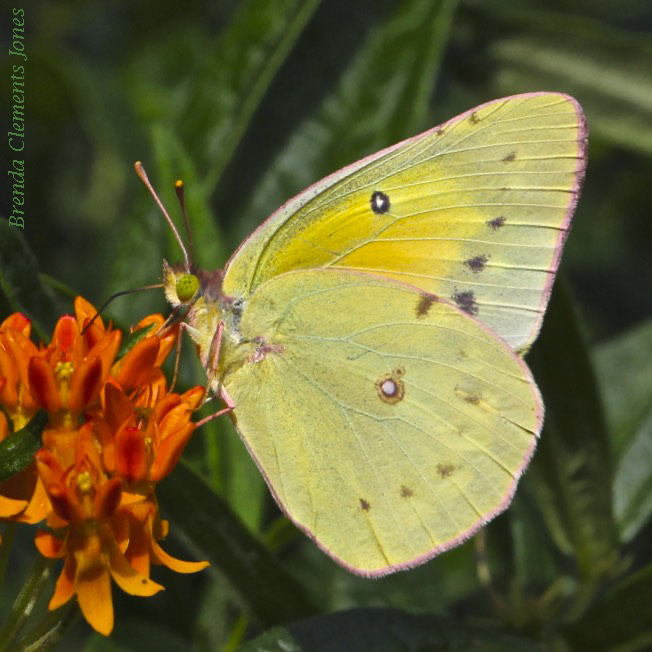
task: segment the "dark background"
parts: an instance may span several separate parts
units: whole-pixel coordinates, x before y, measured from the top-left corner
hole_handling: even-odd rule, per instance
[[[650,199],[652,172],[652,5],[646,0],[600,0],[503,2],[411,0],[307,1],[86,2],[18,2],[26,16],[26,242],[35,254],[49,294],[58,312],[72,310],[66,288],[98,304],[114,292],[159,281],[162,258],[182,260],[170,233],[131,167],[141,159],[166,206],[177,215],[173,181],[184,179],[199,264],[217,269],[245,236],[282,202],[333,170],[495,97],[537,90],[563,91],[574,95],[585,109],[591,133],[587,178],[560,269],[568,291],[559,297],[531,361],[549,407],[544,443],[513,508],[486,530],[499,600],[478,578],[477,544],[470,543],[414,571],[373,583],[348,576],[280,521],[260,479],[227,424],[197,435],[188,457],[254,532],[275,542],[285,565],[314,595],[321,612],[380,606],[457,618],[556,646],[561,640],[572,649],[647,649],[650,633],[628,608],[619,614],[599,601],[623,589],[619,582],[635,582],[634,603],[652,604],[652,585],[634,573],[649,573],[652,470],[652,225]],[[182,579],[164,571],[154,578],[169,586],[166,596],[146,601],[117,595],[116,648],[77,625],[72,636],[81,649],[146,649],[138,636],[153,640],[166,631],[166,650],[192,643],[198,651],[237,642],[261,631],[260,622],[242,609],[243,597],[217,574]],[[150,312],[167,310],[160,291],[117,299],[107,313],[126,327]],[[1,57],[1,131],[11,123],[11,57]],[[204,381],[189,345],[184,352],[184,381],[190,385]],[[10,213],[11,178],[0,186],[0,214]],[[2,8],[2,44],[10,42],[11,6]],[[586,648],[588,632],[607,620],[608,631]],[[3,289],[2,316],[17,308]],[[10,149],[0,145],[5,169],[10,169]],[[192,557],[188,549],[173,537],[179,556]],[[17,560],[14,584],[19,587],[21,562]],[[6,586],[3,601],[9,603],[13,592]],[[1,264],[13,264],[5,251]],[[557,467],[572,460],[574,468]]]

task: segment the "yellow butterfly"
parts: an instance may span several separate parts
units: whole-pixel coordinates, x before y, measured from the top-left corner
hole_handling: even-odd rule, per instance
[[[348,166],[307,189],[280,208],[241,245],[222,271],[208,272],[186,265],[164,266],[165,293],[171,305],[188,307],[188,326],[208,375],[210,388],[224,399],[238,431],[283,511],[330,556],[354,573],[375,576],[414,566],[464,541],[509,504],[518,479],[532,455],[542,425],[543,405],[533,378],[519,355],[532,343],[540,327],[585,169],[587,129],[580,106],[572,97],[555,93],[532,93],[489,102],[424,133]]]

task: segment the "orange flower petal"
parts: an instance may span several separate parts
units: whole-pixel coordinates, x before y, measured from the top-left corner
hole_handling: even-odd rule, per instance
[[[30,388],[28,369],[29,362],[31,358],[39,354],[38,350],[32,341],[23,335],[21,332],[9,329],[4,334],[4,341],[7,346],[7,352],[13,359],[13,363],[15,363],[20,381],[25,389]],[[22,398],[23,410],[34,410],[36,406],[29,391],[26,391]]]
[[[181,397],[184,403],[188,403],[191,411],[194,411],[200,403],[203,398],[205,392],[205,388],[201,386],[196,386],[191,388],[182,394]]]
[[[124,553],[127,560],[132,568],[137,572],[146,577],[150,576],[150,537],[149,528],[147,524],[135,519],[130,519],[130,532],[129,543]]]
[[[155,563],[163,564],[176,572],[183,573],[191,573],[199,571],[210,565],[209,561],[193,562],[182,561],[172,557],[161,548],[152,538],[151,543],[153,556],[152,561]]]
[[[160,327],[165,323],[165,319],[161,313],[157,313],[155,314],[149,315],[140,320],[136,326],[133,330],[133,332],[143,329],[152,324],[156,324]]]
[[[185,427],[190,421],[192,414],[192,412],[187,403],[181,403],[169,411],[158,423],[162,438],[165,438],[176,431],[178,429]]]
[[[77,556],[77,570],[74,583],[78,598],[79,605],[86,620],[95,630],[107,637],[113,629],[114,619],[111,590],[111,577],[108,569],[99,557],[86,559],[83,553]]]
[[[95,519],[100,520],[109,519],[119,506],[121,497],[121,478],[115,477],[101,485],[97,491],[95,498]]]
[[[153,535],[156,540],[165,539],[169,533],[169,521],[163,519],[159,519],[155,524]]]
[[[31,320],[20,313],[14,313],[6,318],[0,325],[0,332],[7,330],[9,328],[20,332],[27,338],[29,338],[31,330]]]
[[[155,364],[158,367],[162,366],[165,361],[172,350],[174,348],[178,338],[180,324],[178,323],[166,330],[164,334],[157,335],[161,343],[158,356]]]
[[[146,479],[149,464],[144,433],[134,426],[127,425],[120,430],[116,436],[115,440],[116,456],[116,471],[130,483],[136,483]]]
[[[65,315],[59,318],[54,330],[51,343],[51,347],[56,349],[62,356],[62,361],[70,361],[73,353],[77,348],[79,336],[79,328],[75,319],[69,315]]]
[[[150,472],[150,479],[153,483],[157,483],[167,476],[176,465],[190,437],[196,426],[192,421],[186,427],[165,438],[161,443],[159,447],[155,458],[151,465]]]
[[[49,603],[48,608],[52,610],[56,609],[70,600],[73,596],[75,592],[74,582],[75,566],[74,557],[70,556],[65,560],[62,571],[57,580],[54,593]]]
[[[151,375],[152,370],[156,361],[160,345],[160,341],[156,338],[151,337],[140,341],[127,354],[121,362],[120,368],[117,374],[117,379],[120,385],[126,389],[132,388],[147,383]]]
[[[53,509],[59,517],[70,523],[82,523],[85,519],[85,515],[76,493],[64,484],[56,484],[47,488],[48,496]]]
[[[156,361],[155,366],[160,367],[163,363],[176,343],[178,337],[180,326],[180,322],[167,327],[162,333],[160,330],[166,320],[161,314],[153,314],[142,319],[137,325],[134,331],[142,329],[152,324],[156,324],[158,328],[151,331],[152,334],[148,337],[155,337],[160,340],[160,347]]]
[[[4,349],[0,348],[0,376],[3,381],[0,391],[0,400],[12,413],[18,403],[18,369],[13,357],[8,354]]]
[[[182,399],[179,394],[173,393],[166,396],[158,401],[154,409],[154,418],[156,422],[160,424],[170,411],[182,404]]]
[[[81,296],[76,296],[74,303],[75,315],[80,332],[85,329],[83,336],[90,347],[104,336],[105,330],[104,324],[100,316],[94,306]],[[93,323],[86,329],[86,326],[93,320]]]
[[[3,411],[0,411],[0,442],[7,437],[9,433],[9,426],[6,415]],[[0,378],[0,403],[3,403],[6,407],[6,405],[2,399],[2,389],[4,388],[4,384],[5,378]]]
[[[46,485],[61,482],[63,478],[64,471],[56,457],[49,451],[41,448],[35,455],[35,460],[40,477]]]
[[[98,395],[103,383],[102,372],[102,364],[99,358],[95,357],[86,360],[73,372],[69,402],[68,408],[75,413],[79,413],[89,405]]]
[[[43,448],[46,449],[55,456],[62,468],[67,468],[74,464],[76,447],[74,443],[78,440],[79,428],[70,428],[64,423],[56,427],[46,426],[42,434],[42,440]]]
[[[102,378],[105,379],[109,373],[120,346],[122,336],[121,332],[116,330],[106,333],[89,351],[87,355],[88,358],[96,357],[100,359],[102,364]]]
[[[25,523],[34,524],[39,522],[46,518],[47,514],[50,509],[50,504],[41,478],[37,477],[33,492],[27,506],[24,511],[20,516],[18,520]]]
[[[96,470],[102,469],[101,451],[98,450],[95,438],[95,424],[92,422],[86,422],[77,432],[75,439],[71,444],[74,448],[74,464],[78,474],[80,470],[90,468]],[[59,455],[60,460],[63,455]]]
[[[65,521],[79,523],[85,518],[77,495],[64,483],[64,472],[54,455],[48,451],[42,449],[36,453],[35,459],[38,471],[53,508],[57,515]]]
[[[114,538],[119,548],[123,553],[126,549],[129,543],[130,528],[129,527],[129,519],[127,515],[121,511],[114,512],[114,514],[110,522],[110,527],[113,533]],[[122,496],[124,496],[126,492],[122,492]]]
[[[41,357],[32,357],[29,362],[28,367],[28,379],[30,389],[33,396],[38,404],[46,409],[50,414],[57,413],[61,408],[61,403],[57,383],[53,369]]]
[[[28,503],[26,500],[16,500],[2,496],[0,496],[0,518],[9,518],[18,514],[24,510]]]
[[[66,550],[63,540],[44,530],[37,530],[35,537],[35,544],[40,553],[47,558],[60,558],[65,556]]]
[[[107,423],[112,432],[116,433],[133,414],[133,408],[128,398],[120,386],[113,384],[110,379],[105,386],[104,391],[104,415]]]
[[[101,450],[102,461],[104,469],[111,474],[115,469],[115,454],[113,433],[109,428],[105,420],[100,417],[93,419],[92,424],[94,432]]]
[[[145,576],[135,571],[128,562],[125,556],[119,549],[114,541],[108,545],[109,549],[111,574],[114,580],[122,590],[132,595],[147,597],[152,596],[165,588]]]

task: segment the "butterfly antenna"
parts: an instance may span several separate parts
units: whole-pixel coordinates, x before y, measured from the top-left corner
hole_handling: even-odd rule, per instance
[[[154,199],[172,230],[183,253],[184,257],[185,268],[187,272],[190,272],[190,259],[185,246],[177,230],[175,225],[152,186],[141,162],[137,161],[134,165],[135,170],[141,180],[147,188]]]
[[[189,220],[186,208],[185,199],[184,186],[183,181],[177,180],[175,183],[175,190],[181,209],[184,220],[185,228],[187,237],[189,258],[192,264],[194,258],[192,236]]]
[[[141,291],[152,289],[159,289],[165,286],[162,284],[156,284],[128,290],[126,290],[117,292],[112,295],[102,304],[93,317],[83,328],[81,334],[83,335],[87,330],[106,308],[110,303],[118,297]]]

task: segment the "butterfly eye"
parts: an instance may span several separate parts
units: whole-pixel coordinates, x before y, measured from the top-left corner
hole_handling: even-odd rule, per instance
[[[185,303],[191,300],[194,296],[199,288],[199,281],[197,276],[193,274],[183,274],[176,280],[176,291],[178,300],[182,303]]]

